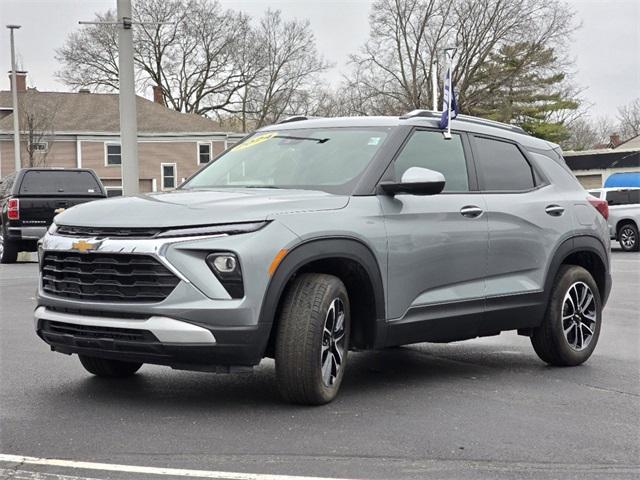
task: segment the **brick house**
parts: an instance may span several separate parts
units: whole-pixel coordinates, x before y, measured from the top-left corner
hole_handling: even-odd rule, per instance
[[[86,89],[76,93],[42,92],[32,88],[26,89],[26,73],[20,72],[17,79],[21,129],[21,161],[23,167],[29,166],[31,152],[34,166],[91,168],[99,175],[111,196],[122,194],[118,95],[90,93]],[[223,131],[216,122],[194,114],[179,113],[164,106],[160,95],[156,95],[156,102],[137,96],[138,146],[140,191],[145,192],[172,189],[229,146],[245,135]],[[0,91],[0,176],[4,176],[14,171],[12,99],[11,91]],[[28,141],[29,133],[37,130],[26,125],[27,119],[35,119],[33,124],[39,125],[38,135],[31,135],[32,141]]]

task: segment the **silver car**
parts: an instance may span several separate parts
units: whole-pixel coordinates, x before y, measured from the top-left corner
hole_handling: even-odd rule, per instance
[[[42,245],[35,325],[38,335],[57,352],[78,355],[85,369],[98,376],[122,377],[134,374],[145,362],[183,369],[225,372],[250,369],[265,357],[275,358],[278,388],[287,401],[306,404],[324,404],[335,397],[345,374],[349,351],[382,348],[419,342],[451,342],[513,330],[530,337],[537,355],[552,365],[577,365],[590,358],[599,337],[603,308],[611,287],[606,202],[588,196],[565,164],[558,146],[529,136],[516,127],[464,116],[453,121],[451,139],[437,128],[439,113],[416,111],[401,117],[308,119],[298,118],[259,130],[225,152],[173,192],[108,199],[74,207],[57,216]]]
[[[589,193],[595,197],[607,201],[609,208],[609,215],[608,220],[610,231],[610,238],[618,241],[622,249],[626,251],[636,251],[640,250],[640,239],[638,227],[640,224],[640,188],[631,187],[627,188],[604,188],[589,190]]]

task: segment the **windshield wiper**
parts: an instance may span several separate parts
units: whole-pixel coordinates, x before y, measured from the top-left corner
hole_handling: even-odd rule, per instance
[[[325,143],[331,139],[327,138],[323,138],[305,137],[291,136],[281,135],[276,135],[278,136],[275,138],[280,138],[294,140],[299,140],[314,141],[320,144]]]

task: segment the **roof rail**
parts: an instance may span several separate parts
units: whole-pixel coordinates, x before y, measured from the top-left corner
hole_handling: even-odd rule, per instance
[[[276,123],[278,124],[282,124],[299,121],[306,120],[310,119],[309,118],[309,117],[302,115],[294,115],[286,118]]]
[[[400,116],[400,119],[407,119],[416,117],[437,118],[441,117],[441,112],[419,109],[417,109]]]
[[[526,134],[525,130],[518,126],[504,123],[488,119],[460,114],[456,116],[456,120],[459,120],[474,124],[490,126],[501,129],[523,134]],[[429,110],[422,110],[418,109],[407,113],[400,117],[400,119],[407,119],[419,117],[424,118],[440,118],[442,112]]]

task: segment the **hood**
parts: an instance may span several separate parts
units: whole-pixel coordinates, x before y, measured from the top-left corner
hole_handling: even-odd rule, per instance
[[[190,190],[178,190],[173,192],[144,194],[131,197],[118,197],[90,202],[73,207],[56,216],[55,221],[61,225],[95,227],[120,227],[124,228],[143,227],[173,227],[232,223],[265,220],[279,214],[296,212],[340,209],[348,204],[348,196],[335,195],[319,191],[276,189],[244,189]]]

